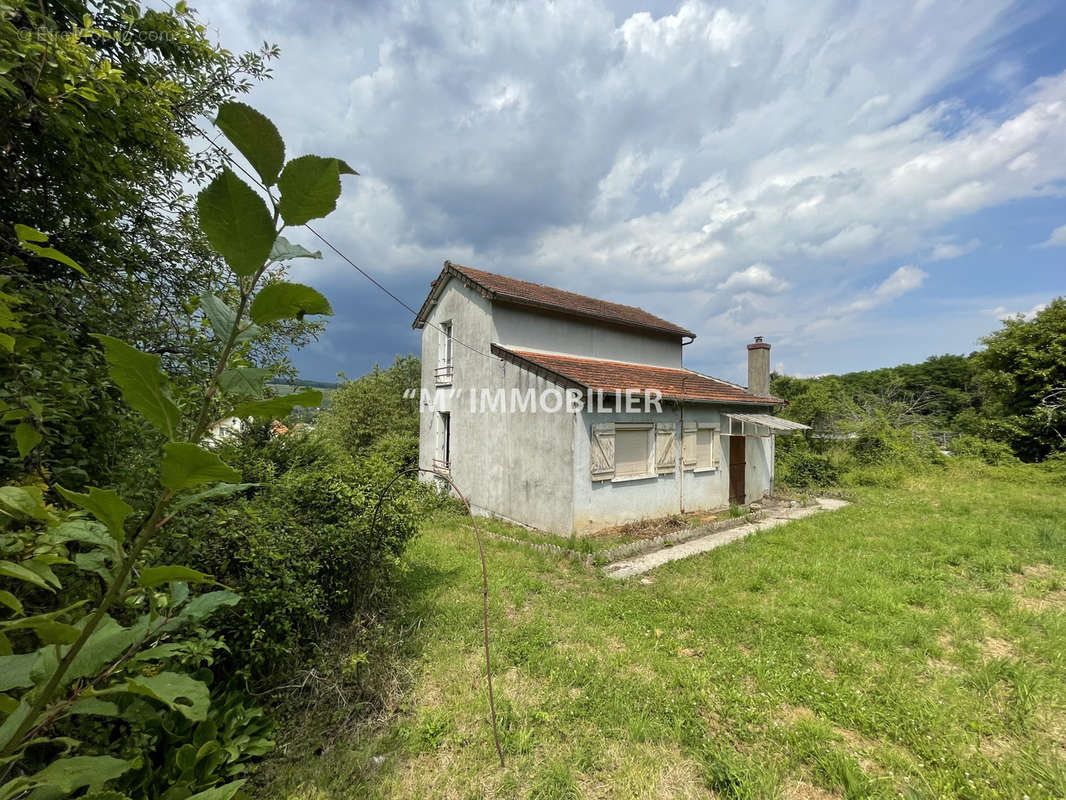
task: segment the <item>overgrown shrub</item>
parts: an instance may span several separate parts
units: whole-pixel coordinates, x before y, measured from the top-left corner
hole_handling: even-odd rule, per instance
[[[230,647],[232,667],[259,682],[272,682],[307,658],[324,632],[333,623],[350,620],[356,613],[382,607],[389,597],[391,576],[408,541],[415,533],[423,499],[432,502],[431,491],[412,478],[400,478],[382,502],[376,526],[372,518],[379,498],[396,472],[376,458],[357,465],[323,444],[315,434],[283,436],[259,442],[254,429],[242,443],[227,446],[227,456],[249,482],[261,482],[236,501],[231,500],[181,521],[170,534],[166,558],[192,559],[219,581],[239,592],[243,602],[218,619],[219,631]]]
[[[962,435],[954,439],[951,444],[952,453],[957,456],[978,458],[990,465],[996,466],[1016,463],[1018,460],[1010,446],[1004,442],[991,440],[971,435]]]
[[[391,368],[383,369],[376,365],[371,372],[357,379],[343,382],[331,396],[329,408],[320,416],[318,428],[324,439],[333,443],[353,458],[361,458],[373,453],[384,454],[396,469],[414,466],[417,462],[419,414],[417,398],[405,397],[405,393],[419,388],[421,377],[421,360],[413,355],[397,356]]]
[[[830,486],[837,483],[839,476],[837,468],[826,454],[814,452],[805,439],[794,437],[778,437],[775,448],[776,456],[775,483],[795,488]]]

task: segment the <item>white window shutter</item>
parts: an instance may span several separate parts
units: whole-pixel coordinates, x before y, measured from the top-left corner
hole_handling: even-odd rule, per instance
[[[593,481],[610,481],[614,476],[614,422],[602,422],[593,426],[592,440],[589,444],[589,470],[592,470]]]
[[[593,480],[609,480],[614,477],[615,465],[615,432],[613,423],[603,423],[591,425],[590,454],[590,471]]]
[[[675,472],[676,448],[676,426],[675,423],[655,423],[655,461],[657,474],[667,474]]]
[[[682,442],[683,458],[683,468],[687,470],[694,469],[697,461],[697,443],[698,427],[697,423],[686,422],[683,426],[683,437]]]

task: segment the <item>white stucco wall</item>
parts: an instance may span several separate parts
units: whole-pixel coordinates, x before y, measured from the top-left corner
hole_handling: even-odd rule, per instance
[[[548,314],[525,308],[496,303],[493,308],[495,343],[507,346],[587,357],[677,368],[681,367],[682,353],[680,337],[663,336],[650,331],[631,330]]]
[[[608,526],[685,512],[718,508],[729,503],[729,437],[721,432],[729,430],[726,407],[704,404],[685,404],[683,417],[686,423],[719,425],[713,446],[718,465],[715,469],[681,470],[682,410],[675,404],[663,403],[661,413],[641,414],[625,414],[610,412],[583,412],[574,431],[574,529],[579,533],[587,533]],[[675,472],[652,477],[617,481],[593,481],[590,474],[591,425],[607,422],[647,422],[669,422],[675,424]],[[773,465],[773,438],[747,436],[745,440],[745,502],[755,501],[771,490]]]
[[[531,388],[539,398],[544,389],[558,387],[514,365],[476,353],[456,343],[453,348],[453,382],[449,389],[434,392],[441,333],[433,326],[451,320],[454,337],[488,354],[494,337],[490,304],[485,298],[458,281],[451,280],[428,317],[422,340],[422,385],[436,395],[429,406],[420,400],[420,467],[431,469],[436,447],[435,420],[437,411],[451,412],[451,476],[478,513],[493,515],[547,530],[569,532],[573,526],[572,514],[574,415],[540,410],[481,412],[481,390],[503,388],[509,399],[512,388],[525,395]]]
[[[435,420],[439,410],[451,412],[451,475],[478,513],[493,515],[557,533],[587,532],[623,522],[727,505],[729,489],[729,442],[720,432],[728,429],[724,405],[685,404],[684,421],[717,424],[720,430],[713,443],[718,469],[681,471],[681,410],[676,403],[663,402],[661,412],[646,414],[526,411],[480,413],[481,389],[540,393],[558,386],[515,365],[471,351],[456,343],[453,349],[453,381],[449,388],[437,390],[434,371],[438,364],[440,333],[434,326],[451,320],[455,338],[489,354],[492,342],[524,348],[668,366],[680,366],[681,345],[662,339],[548,317],[492,304],[479,293],[452,279],[442,292],[422,333],[422,386],[435,396],[427,403],[420,400],[420,466],[431,470],[436,447]],[[676,444],[675,473],[628,481],[591,481],[589,464],[591,424],[603,422],[675,422]],[[757,499],[772,486],[773,438],[746,437],[746,502]],[[470,392],[478,393],[471,411]]]

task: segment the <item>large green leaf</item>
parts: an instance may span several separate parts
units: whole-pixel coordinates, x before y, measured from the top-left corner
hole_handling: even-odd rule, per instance
[[[210,693],[206,684],[187,675],[168,671],[149,676],[139,676],[130,678],[121,690],[153,698],[164,703],[170,708],[179,712],[188,719],[201,722],[206,717],[210,701]],[[109,689],[99,694],[109,693]]]
[[[147,630],[147,622],[141,622],[129,628],[123,626],[106,614],[72,662],[70,667],[64,677],[61,685],[66,685],[76,680],[94,677],[105,667],[116,661],[119,657],[144,636]],[[59,660],[68,652],[68,647],[43,649],[33,668],[33,677],[36,683],[43,683],[55,669]],[[83,622],[79,621],[79,628],[83,627]]]
[[[321,251],[310,251],[298,244],[294,244],[290,242],[283,236],[278,236],[271,250],[270,257],[270,261],[282,261],[300,258],[308,258],[321,259],[322,255]]]
[[[19,580],[32,584],[49,591],[53,591],[52,587],[36,572],[14,562],[4,560],[0,562],[0,576]]]
[[[23,614],[23,607],[21,601],[12,593],[6,590],[0,590],[0,604],[4,605],[17,614]]]
[[[180,565],[159,565],[146,568],[140,573],[139,584],[144,587],[153,587],[170,581],[193,582],[212,582],[212,577],[191,568]]]
[[[189,443],[169,442],[164,447],[164,456],[161,468],[161,481],[164,486],[176,491],[194,487],[213,481],[235,483],[240,480],[240,473],[224,463],[218,455],[194,444]]]
[[[46,244],[48,236],[28,226],[20,224],[15,224],[14,229],[21,245],[24,249],[38,256],[58,262],[70,267],[85,276],[89,277],[87,272],[78,264],[66,254]]]
[[[56,490],[68,501],[90,512],[98,520],[105,525],[115,540],[121,543],[125,540],[124,520],[133,512],[133,508],[120,497],[115,491],[89,487],[87,493],[78,493],[56,485]]]
[[[121,776],[135,765],[134,761],[120,759],[109,756],[76,756],[54,760],[42,770],[29,778],[32,785],[54,788],[60,792],[60,797],[68,795],[83,787],[87,787],[91,790],[99,789],[105,783]]]
[[[78,715],[86,715],[112,717],[117,717],[121,716],[122,712],[117,704],[106,701],[93,697],[84,697],[71,704],[63,716]]]
[[[223,392],[242,396],[257,397],[261,395],[264,389],[265,381],[273,375],[274,371],[266,368],[247,367],[225,370],[219,376],[219,385]]]
[[[16,427],[14,433],[14,437],[20,458],[26,458],[43,439],[42,435],[31,423],[25,422],[21,422]]]
[[[37,657],[36,651],[24,654],[9,655],[0,657],[0,692],[5,692],[11,689],[32,687],[34,683],[31,673],[33,665]]]
[[[111,578],[106,566],[108,560],[115,564],[121,557],[120,545],[106,526],[94,520],[82,519],[72,519],[50,529],[41,535],[40,540],[42,544],[55,544],[64,545],[72,541],[92,546],[94,549],[74,554],[75,563],[81,568],[101,574],[107,580]]]
[[[111,378],[120,389],[128,405],[142,414],[145,418],[170,439],[174,439],[180,419],[180,412],[171,395],[168,378],[161,368],[159,356],[142,352],[115,338],[100,334],[91,334],[103,344],[105,357],[109,365]]]
[[[178,616],[181,621],[197,622],[205,618],[221,607],[235,605],[240,602],[240,596],[229,590],[218,590],[199,595],[187,603]]]
[[[44,712],[39,712],[36,716],[32,716],[32,707],[23,697],[19,703],[16,709],[8,715],[0,726],[0,748],[6,747],[11,741],[16,731],[26,720],[32,718],[35,723],[40,719]]]
[[[220,483],[215,486],[190,495],[184,496],[171,505],[170,510],[173,513],[208,499],[225,497],[259,485],[255,483]]]
[[[200,298],[201,302],[200,306],[206,315],[217,338],[223,341],[228,340],[237,318],[236,311],[215,295],[205,292]],[[242,329],[234,340],[239,343],[254,338],[259,332],[258,326],[250,324]]]
[[[231,800],[246,782],[246,779],[239,779],[226,784],[208,789],[190,796],[185,800]]]
[[[253,320],[261,325],[284,319],[303,319],[305,315],[332,315],[333,311],[327,299],[320,293],[311,287],[301,284],[285,282],[276,282],[268,285],[258,292],[251,305],[250,314]]]
[[[219,252],[233,271],[240,276],[252,275],[262,267],[268,258],[276,236],[271,214],[264,200],[228,168],[224,169],[198,196],[197,205],[200,226],[213,248]]]
[[[49,584],[55,588],[61,588],[62,584],[51,568],[51,566],[60,563],[69,563],[69,561],[61,556],[54,554],[43,553],[21,562],[23,566],[34,572]]]
[[[341,190],[340,174],[358,174],[341,160],[313,155],[307,155],[288,161],[278,181],[281,197],[278,208],[287,225],[300,225],[314,219],[326,216],[334,210]]]
[[[267,117],[246,104],[237,102],[226,102],[221,105],[215,123],[258,173],[264,184],[269,186],[274,184],[284,163],[284,143],[276,127]]]
[[[322,393],[317,390],[305,390],[300,392],[262,400],[252,401],[240,404],[234,411],[234,415],[243,418],[249,417],[274,419],[289,415],[295,407],[316,407],[322,404]]]
[[[0,512],[15,517],[24,517],[32,519],[43,520],[47,519],[49,515],[43,500],[43,495],[40,489],[35,487],[1,486],[0,491]]]
[[[44,644],[68,644],[76,640],[82,632],[76,627],[59,621],[54,618],[62,612],[58,611],[49,613],[41,614],[0,623],[0,628],[5,634],[11,631],[22,630],[32,630]]]
[[[13,227],[17,237],[21,243],[31,242],[38,243],[42,243],[48,241],[48,235],[29,226],[17,222]]]

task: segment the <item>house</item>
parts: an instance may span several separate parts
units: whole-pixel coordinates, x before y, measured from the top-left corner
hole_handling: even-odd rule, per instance
[[[560,533],[583,533],[627,521],[750,502],[764,496],[773,487],[774,433],[806,427],[771,416],[784,402],[769,395],[770,345],[758,338],[748,346],[748,388],[683,368],[682,349],[696,337],[692,332],[643,310],[446,262],[415,319],[414,328],[422,330],[422,386],[420,400],[420,468],[449,475],[477,512]]]

